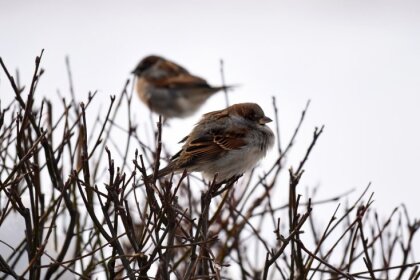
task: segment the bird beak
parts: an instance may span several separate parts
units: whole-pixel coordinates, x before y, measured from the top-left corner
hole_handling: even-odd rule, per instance
[[[259,120],[259,124],[263,125],[267,123],[271,122],[273,121],[269,118],[265,116],[263,117]]]

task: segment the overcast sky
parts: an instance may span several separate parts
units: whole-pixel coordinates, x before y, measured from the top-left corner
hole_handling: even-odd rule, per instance
[[[46,70],[37,94],[55,98],[57,88],[66,94],[68,86],[64,60],[66,55],[70,55],[77,98],[84,99],[88,91],[99,90],[105,105],[109,94],[117,94],[137,62],[147,54],[160,54],[177,62],[216,85],[220,83],[219,58],[225,59],[226,82],[243,85],[229,96],[234,103],[246,101],[258,102],[265,110],[267,115],[272,115],[271,96],[276,95],[280,112],[281,128],[281,139],[284,143],[291,135],[308,98],[312,101],[296,150],[288,164],[297,165],[311,139],[313,127],[325,124],[325,131],[310,158],[302,184],[310,187],[320,184],[320,196],[326,196],[341,193],[356,186],[360,191],[371,181],[375,194],[375,206],[386,215],[398,204],[405,202],[411,211],[419,212],[420,114],[420,1],[359,0],[331,1],[122,1],[15,1],[0,1],[0,55],[11,69],[20,69],[22,84],[28,84],[32,74],[34,58],[44,48],[43,66]],[[174,121],[166,133],[166,141],[175,143],[188,132],[202,113],[221,108],[224,104],[223,94],[212,98],[200,112],[186,121]],[[0,98],[6,102],[13,97],[2,71],[0,77]],[[146,108],[136,99],[139,117],[148,115]]]

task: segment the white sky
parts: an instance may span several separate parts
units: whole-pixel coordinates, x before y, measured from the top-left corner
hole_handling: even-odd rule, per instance
[[[226,82],[243,85],[230,95],[231,102],[253,101],[258,103],[272,116],[271,96],[276,95],[280,111],[282,142],[286,141],[293,131],[307,100],[311,98],[312,102],[295,154],[289,163],[297,166],[311,140],[313,127],[325,124],[326,128],[307,164],[302,186],[321,185],[320,196],[324,197],[341,193],[354,186],[360,191],[372,180],[376,207],[387,216],[396,205],[405,202],[414,215],[420,211],[419,195],[420,119],[420,1],[359,0],[301,1],[121,1],[0,1],[0,55],[11,69],[20,68],[22,83],[27,84],[32,74],[34,58],[44,48],[43,68],[47,69],[39,88],[38,98],[43,95],[55,98],[57,88],[67,94],[68,86],[64,60],[65,55],[70,55],[77,98],[84,99],[89,90],[100,90],[105,105],[108,100],[106,95],[118,93],[135,64],[144,56],[152,53],[159,54],[178,62],[194,73],[207,79],[213,84],[220,84],[219,58],[225,59]],[[174,143],[187,133],[202,113],[221,108],[224,104],[223,94],[212,98],[198,114],[186,121],[174,121],[166,133],[166,140]],[[13,97],[2,71],[0,77],[0,99],[6,101]],[[135,115],[148,117],[147,109],[137,100],[138,110]]]

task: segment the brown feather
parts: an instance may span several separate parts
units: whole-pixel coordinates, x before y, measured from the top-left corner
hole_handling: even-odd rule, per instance
[[[172,89],[183,88],[211,88],[207,83],[206,81],[201,78],[187,74],[180,74],[182,75],[178,75],[170,77],[166,77],[159,79],[150,80],[150,82],[152,82],[155,87]]]
[[[194,165],[198,162],[205,162],[210,161],[223,156],[227,152],[231,150],[237,150],[247,144],[244,139],[245,133],[243,132],[234,132],[220,131],[213,134],[200,137],[187,142],[184,146],[182,150],[177,154],[177,160],[179,168],[187,168],[192,165]]]
[[[174,62],[167,60],[161,60],[159,63],[159,68],[166,71],[168,74],[168,76],[177,76],[181,74],[189,74],[188,70],[179,65]]]

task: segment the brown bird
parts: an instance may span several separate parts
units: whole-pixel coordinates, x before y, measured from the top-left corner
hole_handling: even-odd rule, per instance
[[[210,112],[204,115],[188,136],[187,136],[179,143],[184,143],[182,149],[176,154],[172,158],[168,165],[158,172],[158,177],[164,176],[173,172],[177,173],[181,172],[185,169],[190,172],[201,172],[206,179],[212,180],[217,172],[217,182],[222,182],[235,176],[241,175],[246,171],[253,168],[257,163],[261,159],[266,155],[267,150],[273,146],[274,142],[274,135],[272,131],[266,124],[272,121],[270,118],[266,117],[260,106],[254,103],[239,103],[222,110]]]
[[[189,73],[186,69],[171,61],[159,56],[153,55],[143,58],[132,72],[136,77],[136,90],[140,98],[148,107],[152,111],[166,118],[182,118],[190,116],[198,110],[205,102],[210,97],[215,93],[221,90],[229,89],[233,86],[226,86],[212,87],[203,79]]]

